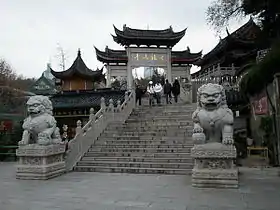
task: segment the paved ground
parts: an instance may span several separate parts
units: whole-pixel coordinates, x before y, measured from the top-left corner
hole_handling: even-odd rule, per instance
[[[240,189],[233,190],[211,189],[196,189],[191,187],[190,177],[186,176],[167,176],[145,175],[130,175],[95,173],[71,173],[49,181],[30,181],[16,180],[14,166],[10,163],[0,163],[0,210],[114,210],[122,210],[126,209],[131,210],[162,210],[167,209],[186,210],[241,210],[245,209],[252,210],[280,210],[280,177],[277,177],[275,169],[265,169],[265,171],[261,171],[257,169],[242,170],[241,184]]]

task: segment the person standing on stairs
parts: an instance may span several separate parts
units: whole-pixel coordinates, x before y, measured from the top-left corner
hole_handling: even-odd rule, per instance
[[[166,98],[166,104],[172,104],[171,101],[171,94],[172,86],[169,82],[167,78],[166,80],[166,84],[165,82],[163,89],[164,89],[164,94]]]
[[[138,101],[140,103],[138,103],[140,107],[142,103],[142,97],[145,92],[143,89],[141,89],[139,85],[136,85],[135,93],[136,97],[136,106]]]
[[[180,94],[180,86],[179,82],[177,78],[175,78],[175,80],[172,86],[172,92],[174,96],[175,103],[179,102],[178,101],[178,97]]]
[[[147,87],[147,91],[149,99],[149,104],[151,107],[154,103],[154,95],[155,93],[153,83],[154,82],[150,81]]]
[[[163,90],[162,86],[158,80],[154,88],[156,100],[157,101],[157,105],[160,105],[161,103],[161,95]]]

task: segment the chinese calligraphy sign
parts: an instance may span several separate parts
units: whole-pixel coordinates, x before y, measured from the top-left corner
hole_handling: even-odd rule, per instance
[[[138,65],[142,64],[142,65],[146,64],[161,65],[166,65],[167,61],[167,57],[166,54],[154,53],[131,53],[131,60],[134,64]]]

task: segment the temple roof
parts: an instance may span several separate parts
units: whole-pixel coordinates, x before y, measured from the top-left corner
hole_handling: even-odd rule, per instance
[[[125,50],[113,50],[109,48],[106,45],[105,51],[100,50],[95,47],[96,54],[98,62],[99,61],[105,63],[127,63],[128,59],[127,54]],[[188,50],[180,51],[172,51],[171,54],[171,60],[172,64],[191,64],[195,62],[201,58],[202,52],[203,51],[201,51],[197,53],[191,53],[189,48],[186,49]]]
[[[112,35],[113,38],[115,42],[124,46],[135,45],[139,46],[141,45],[145,45],[149,46],[153,45],[160,46],[167,46],[172,47],[178,43],[183,37],[185,35],[186,29],[183,30],[179,32],[174,32],[171,26],[167,29],[159,30],[150,30],[134,29],[130,28],[125,25],[124,25],[122,31],[118,29],[118,28],[114,26],[114,29],[116,36]]]
[[[39,79],[34,83],[30,89],[30,91],[38,95],[51,95],[56,93],[57,92],[54,81],[47,78],[44,73],[43,73]]]
[[[256,48],[255,41],[256,32],[260,30],[260,29],[251,18],[247,23],[242,26],[232,33],[230,34],[227,29],[227,36],[219,41],[219,42],[210,52],[205,55],[197,62],[195,64],[199,66],[202,66],[210,62],[211,59],[220,59],[218,58],[224,56],[226,52],[231,50],[233,49],[237,49],[252,50]]]
[[[171,62],[174,64],[191,64],[197,61],[201,58],[202,54],[202,51],[195,53],[191,53],[189,48],[187,46],[187,50],[181,51],[172,51],[171,54]]]
[[[80,50],[78,50],[78,52],[77,56],[75,60],[69,69],[66,70],[61,72],[57,72],[51,69],[51,73],[57,78],[59,79],[63,79],[70,78],[74,76],[78,76],[87,79],[99,79],[102,75],[103,69],[94,71],[88,68],[82,59]]]
[[[128,59],[127,54],[125,50],[113,50],[108,48],[108,46],[106,46],[105,51],[102,51],[95,47],[94,47],[96,52],[97,60],[104,63],[127,63]]]

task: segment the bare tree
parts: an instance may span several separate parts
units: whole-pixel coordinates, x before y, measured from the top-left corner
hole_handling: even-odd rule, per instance
[[[243,4],[244,0],[213,0],[208,8],[206,12],[207,18],[206,18],[209,25],[211,25],[217,33],[218,34],[220,34],[221,30],[228,26],[229,21],[232,19],[240,19],[244,17],[245,16],[243,8]]]
[[[16,75],[14,71],[13,71],[11,67],[4,59],[0,59],[0,84],[1,86],[5,86],[10,85],[11,82],[16,79]]]
[[[65,70],[65,65],[67,57],[65,52],[62,46],[58,43],[57,46],[58,55],[57,56],[60,60],[59,65],[64,72]]]

